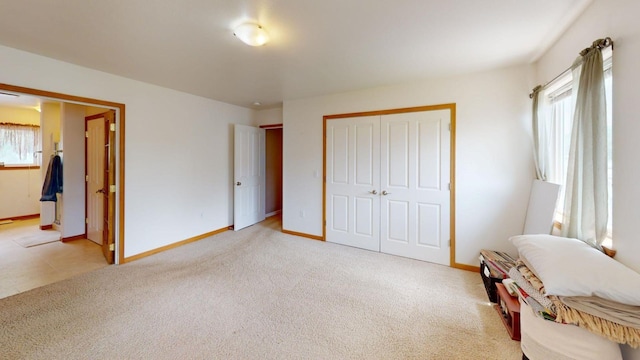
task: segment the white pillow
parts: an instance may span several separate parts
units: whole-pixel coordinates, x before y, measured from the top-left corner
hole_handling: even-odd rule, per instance
[[[640,306],[640,274],[630,269],[580,240],[549,235],[519,235],[509,239],[518,250],[520,257],[526,261],[544,284],[546,295],[567,296],[595,296],[628,305]]]

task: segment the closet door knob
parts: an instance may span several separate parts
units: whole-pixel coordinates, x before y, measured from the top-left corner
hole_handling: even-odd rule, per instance
[[[369,191],[369,193],[376,195],[377,193],[377,191],[375,190],[371,190],[373,191]]]
[[[382,195],[385,196],[390,194],[392,193],[388,193],[385,189],[383,192],[382,190]]]
[[[238,181],[236,184],[237,186],[241,186],[241,182]]]

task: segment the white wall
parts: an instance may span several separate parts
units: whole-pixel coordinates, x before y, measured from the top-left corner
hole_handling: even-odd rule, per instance
[[[267,109],[256,111],[255,120],[257,126],[266,125],[281,124],[283,120],[283,108],[274,108],[272,109]]]
[[[4,170],[0,167],[0,219],[20,216],[37,214],[40,212],[39,203],[41,185],[40,170],[18,169],[20,170]],[[35,109],[27,109],[12,107],[0,106],[0,122],[7,122],[21,124],[28,124],[39,125],[40,119],[40,115]]]
[[[15,107],[5,106],[0,106],[0,122],[5,122],[19,124],[39,125],[40,113],[34,109],[26,108]]]
[[[64,151],[61,155],[63,162],[63,183],[61,224],[62,230],[62,237],[67,238],[83,234],[85,234],[85,127],[84,119],[86,110],[85,106],[67,103],[63,103],[61,107],[61,131],[63,140],[60,148]]]
[[[322,147],[323,115],[449,103],[457,103],[456,169],[456,262],[477,266],[479,250],[485,248],[516,252],[507,241],[508,237],[522,232],[531,182],[534,177],[530,139],[530,105],[527,85],[533,75],[530,65],[452,78],[426,81],[415,83],[284,102],[284,178],[283,225],[285,229],[313,235],[322,235]]]
[[[42,141],[41,148],[42,153],[40,155],[39,160],[41,163],[41,177],[40,181],[43,185],[51,158],[54,153],[54,142],[61,143],[60,107],[60,103],[54,102],[44,102],[41,106],[41,113],[40,120]],[[56,207],[61,210],[61,205],[54,202],[45,201],[40,203],[40,226],[52,225],[56,219]]]
[[[6,47],[0,45],[0,77],[3,83],[122,103],[126,104],[125,167],[125,257],[127,257],[231,225],[233,220],[232,193],[232,123],[252,124],[252,110],[104,73]]]
[[[640,2],[633,0],[595,0],[547,53],[536,64],[538,82],[543,83],[551,79],[570,65],[582,49],[590,45],[592,41],[608,36],[614,40],[615,44],[613,59],[613,218],[613,243],[618,252],[616,259],[640,273],[640,239],[637,234],[639,230],[637,223],[640,216],[640,210],[637,205],[640,201],[640,188],[637,183],[640,178],[640,167],[636,158],[640,151],[640,124],[638,117],[640,106],[637,95],[640,82],[640,68],[637,63],[640,56],[640,34],[637,17],[640,12]],[[629,347],[624,347],[625,359],[640,359],[640,349],[632,351]]]
[[[30,170],[25,168],[24,170],[0,170],[0,219],[9,218],[28,215],[39,214],[40,210],[40,205],[39,201],[42,187],[40,169],[32,169]]]

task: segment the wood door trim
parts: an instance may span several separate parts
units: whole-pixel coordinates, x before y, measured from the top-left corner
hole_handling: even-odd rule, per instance
[[[4,166],[0,166],[0,171],[7,170],[36,170],[42,168],[39,166],[20,166],[2,165]]]
[[[111,146],[116,144],[116,139],[115,132],[110,130],[112,123],[115,131],[116,121],[115,116],[115,111],[111,110],[105,114],[105,144],[109,144],[108,149],[104,153],[104,180],[106,183],[106,194],[107,202],[103,206],[103,211],[107,214],[103,214],[103,252],[107,254],[107,263],[114,263],[115,251],[110,251],[110,245],[115,243],[115,215],[116,209],[115,204],[116,198],[115,193],[111,193],[111,185],[116,186],[116,178],[115,174],[116,166],[116,154],[115,149]],[[104,238],[106,234],[106,242]],[[104,220],[107,220],[105,225]]]
[[[124,104],[113,102],[89,98],[42,90],[0,83],[0,90],[31,95],[45,97],[58,100],[62,100],[74,102],[84,103],[101,106],[111,107],[124,108]]]
[[[456,262],[455,231],[455,152],[456,144],[455,139],[456,131],[456,103],[446,103],[442,104],[392,109],[368,111],[328,115],[323,116],[323,167],[322,210],[322,235],[321,240],[326,241],[326,187],[327,161],[326,157],[327,141],[327,122],[331,120],[355,117],[377,116],[406,113],[442,110],[450,110],[450,177],[450,223],[450,267],[467,270],[476,269],[476,267]]]
[[[283,124],[281,123],[279,124],[274,124],[260,125],[259,128],[262,128],[267,130],[272,129],[279,129],[283,128]]]
[[[84,183],[85,189],[84,199],[85,217],[85,234],[88,234],[88,223],[87,219],[89,218],[88,214],[88,190],[89,192],[87,179],[88,173],[88,139],[87,135],[88,129],[88,121],[89,121],[88,117],[85,117],[84,122],[85,135],[84,140],[84,167],[85,179]]]
[[[469,265],[465,264],[456,263],[451,266],[451,267],[462,270],[474,272],[479,273],[480,271],[480,267],[476,266]]]
[[[47,98],[60,101],[69,102],[80,103],[84,105],[94,105],[112,108],[118,110],[118,115],[116,119],[116,123],[119,130],[119,140],[117,145],[119,153],[117,170],[118,174],[117,185],[117,195],[118,199],[117,203],[118,223],[118,261],[124,260],[125,240],[125,117],[126,108],[125,104],[102,100],[66,94],[0,83],[0,90],[4,92],[9,92]]]
[[[322,236],[313,235],[305,233],[297,232],[284,229],[282,229],[281,232],[286,234],[298,236],[307,238],[315,240],[324,241],[324,237]]]
[[[88,116],[85,117],[85,122],[88,121],[97,119],[102,118],[104,118],[108,112],[109,111],[105,111],[105,112]]]
[[[82,234],[69,237],[63,238],[60,240],[63,242],[68,242],[82,239],[86,239],[88,240],[86,236],[86,232],[85,234]]]
[[[417,112],[431,111],[442,110],[450,110],[455,111],[456,103],[447,103],[445,104],[431,105],[414,107],[391,109],[360,112],[348,113],[341,114],[327,115],[323,116],[323,119],[327,120],[336,119],[355,117],[378,116],[404,113]]]
[[[138,254],[128,257],[123,259],[122,263],[127,263],[162,252],[193,242],[212,236],[216,235],[229,230],[233,227],[231,226],[218,229],[180,241],[164,246],[157,248]]]
[[[22,220],[28,220],[37,218],[41,217],[40,216],[39,212],[38,214],[34,214],[18,216],[2,218],[0,218],[0,221],[11,220],[15,221]]]

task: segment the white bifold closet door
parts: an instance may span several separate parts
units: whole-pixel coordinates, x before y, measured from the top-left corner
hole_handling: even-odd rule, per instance
[[[328,121],[327,125],[326,154],[326,201],[327,211],[326,240],[332,242],[376,251],[380,251],[379,230],[380,199],[378,191],[380,187],[380,179],[379,175],[380,159],[379,143],[380,135],[380,116],[368,117],[347,118]]]
[[[327,121],[326,240],[346,245],[448,265],[450,260],[450,195],[449,191],[450,161],[450,110],[435,110],[377,116],[334,119]]]

